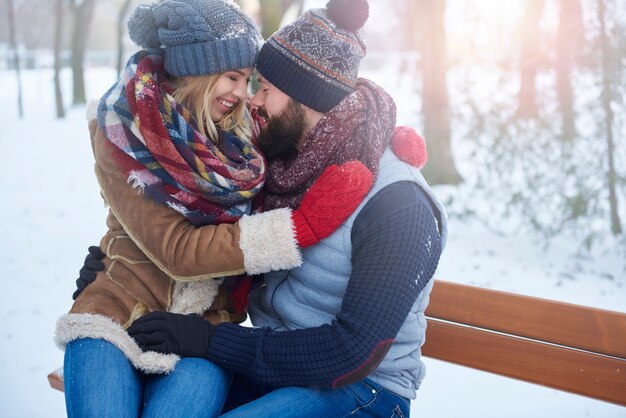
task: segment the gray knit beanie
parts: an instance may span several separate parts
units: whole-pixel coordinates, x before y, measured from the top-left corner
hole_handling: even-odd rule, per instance
[[[165,0],[157,4],[141,5],[135,10],[128,21],[129,37],[139,46],[145,48],[162,48],[164,55],[164,68],[170,74],[178,77],[218,73],[230,70],[255,66],[256,58],[262,42],[262,37],[249,17],[232,0]]]

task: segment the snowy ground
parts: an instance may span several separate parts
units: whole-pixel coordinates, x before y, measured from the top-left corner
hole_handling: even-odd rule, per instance
[[[46,379],[46,374],[62,364],[62,354],[52,342],[55,319],[69,308],[76,275],[88,245],[97,242],[104,231],[105,210],[100,199],[92,169],[92,159],[82,108],[71,109],[66,120],[58,121],[53,116],[52,74],[46,71],[24,73],[25,119],[17,120],[15,74],[0,70],[0,84],[4,92],[0,97],[0,149],[4,162],[0,166],[0,273],[6,297],[0,307],[0,376],[0,417],[61,417],[65,414],[62,394],[49,388]],[[585,264],[594,268],[579,269],[571,258],[572,248],[566,238],[546,250],[530,236],[497,236],[478,223],[451,219],[448,247],[436,277],[444,279],[626,312],[626,280],[621,261],[612,256],[599,260],[585,260]],[[412,407],[414,417],[433,417],[626,417],[626,408],[427,359],[428,375]],[[88,96],[94,97],[102,93],[113,80],[112,70],[91,69],[87,74]],[[399,95],[401,113],[406,112],[410,101]],[[458,190],[440,188],[438,192],[445,196]]]

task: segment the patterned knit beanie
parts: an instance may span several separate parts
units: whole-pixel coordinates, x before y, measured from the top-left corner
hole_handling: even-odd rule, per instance
[[[253,22],[232,0],[165,0],[160,3],[140,6],[134,11],[128,22],[129,37],[139,46],[145,48],[163,48],[165,70],[171,75],[180,77],[185,76],[212,74],[247,67],[254,67],[262,39]]]
[[[365,23],[369,15],[369,6],[366,0],[330,0],[324,9],[311,9],[297,20],[274,33],[262,47],[258,58],[257,69],[262,76],[279,89],[295,100],[317,111],[327,112],[340,102],[344,97],[354,91],[360,62],[367,51],[359,30]]]

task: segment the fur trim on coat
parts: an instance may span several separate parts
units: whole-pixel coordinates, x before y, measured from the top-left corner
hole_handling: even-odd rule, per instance
[[[291,208],[282,208],[249,216],[245,215],[239,220],[240,230],[240,239],[239,244],[244,255],[244,262],[245,270],[250,274],[260,274],[275,270],[292,269],[298,267],[302,264],[302,258],[295,235],[295,228],[291,216]]]
[[[136,369],[148,374],[168,373],[173,370],[180,357],[173,354],[163,354],[155,352],[144,352],[123,328],[123,327],[112,320],[102,315],[92,314],[67,314],[60,317],[57,321],[56,327],[55,342],[60,349],[64,350],[67,343],[78,339],[85,338],[103,339],[113,344],[123,352]]]

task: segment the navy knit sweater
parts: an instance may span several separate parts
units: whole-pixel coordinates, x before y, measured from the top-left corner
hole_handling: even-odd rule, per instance
[[[261,384],[273,386],[302,386],[333,387],[348,384],[363,377],[363,370],[369,373],[377,367],[389,348],[419,294],[435,272],[442,248],[437,229],[436,213],[428,198],[417,184],[410,182],[396,182],[382,189],[367,203],[354,222],[352,232],[352,271],[340,311],[332,323],[313,328],[277,332],[267,328],[249,328],[230,323],[222,323],[216,329],[207,353],[208,358],[223,367],[249,377]],[[437,242],[425,242],[429,237],[435,237]],[[352,380],[344,376],[356,376]]]

